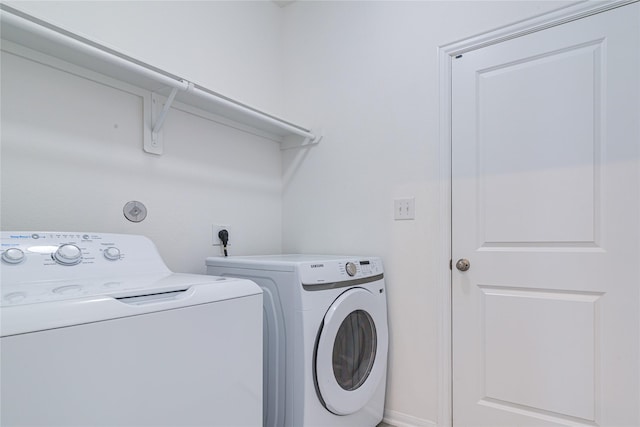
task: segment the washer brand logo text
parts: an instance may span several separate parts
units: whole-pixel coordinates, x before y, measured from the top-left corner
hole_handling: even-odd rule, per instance
[[[313,268],[323,268],[324,266],[324,264],[311,264],[310,267]]]

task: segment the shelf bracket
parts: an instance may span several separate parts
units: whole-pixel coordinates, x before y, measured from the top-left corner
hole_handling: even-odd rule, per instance
[[[281,151],[287,150],[304,148],[310,146],[319,144],[323,137],[322,131],[319,131],[311,136],[304,137],[299,135],[291,135],[284,138],[281,144]]]
[[[144,151],[150,153],[159,155],[163,154],[163,140],[162,127],[172,103],[179,89],[174,87],[163,105],[163,97],[154,92],[151,93],[151,133],[150,137],[145,139],[144,144]]]
[[[151,93],[151,116],[150,120],[151,128],[150,136],[144,140],[144,151],[154,154],[163,154],[163,139],[162,128],[170,108],[173,103],[178,91],[190,91],[194,87],[193,83],[182,80],[184,87],[173,87],[169,95],[163,103],[164,97],[154,92]]]
[[[163,108],[156,120],[153,126],[152,131],[152,138],[155,138],[160,131],[164,123],[167,114],[173,102],[179,88],[174,87],[171,92],[166,102],[165,103]]]

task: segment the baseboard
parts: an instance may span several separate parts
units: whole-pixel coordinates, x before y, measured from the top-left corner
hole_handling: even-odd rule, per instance
[[[438,425],[432,421],[419,418],[406,414],[400,412],[389,410],[385,410],[383,417],[383,422],[392,426],[397,427],[435,427]]]

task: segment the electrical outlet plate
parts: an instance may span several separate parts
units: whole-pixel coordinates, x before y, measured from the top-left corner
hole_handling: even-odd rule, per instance
[[[227,245],[228,247],[231,246],[233,235],[232,231],[229,225],[218,225],[214,224],[213,226],[212,224],[212,245],[215,246],[221,246],[222,244],[218,236],[219,231],[225,229],[228,231],[229,235],[229,241]]]
[[[394,199],[394,220],[415,220],[415,198],[405,198],[401,199]]]

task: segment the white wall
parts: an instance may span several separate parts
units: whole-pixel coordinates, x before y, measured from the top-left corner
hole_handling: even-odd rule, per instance
[[[144,234],[153,239],[170,268],[176,271],[204,273],[204,257],[220,254],[219,248],[211,246],[211,224],[231,224],[231,253],[277,253],[281,251],[281,157],[279,144],[175,110],[170,111],[164,127],[165,154],[161,157],[142,152],[142,97],[118,90],[8,54],[2,54],[1,225],[3,230],[75,230]],[[228,96],[237,96],[273,112],[281,104],[280,43],[281,10],[272,3],[180,2],[16,2],[11,5],[85,34],[184,77],[192,78]],[[131,200],[143,201],[149,210],[147,219],[137,225],[126,220],[121,212],[125,203]],[[170,43],[166,51],[159,41]]]
[[[322,126],[325,136],[321,144],[310,149],[286,151],[283,158],[276,144],[173,110],[165,125],[166,154],[160,158],[141,152],[141,98],[16,59],[2,57],[2,228],[84,230],[149,234],[173,270],[203,272],[203,258],[216,252],[209,244],[209,225],[217,220],[231,223],[243,237],[234,247],[234,253],[313,252],[382,255],[387,275],[391,337],[387,408],[393,418],[427,426],[437,420],[437,302],[437,270],[446,266],[435,265],[440,248],[438,214],[438,87],[437,46],[559,7],[564,3],[513,1],[335,2],[300,1],[280,10],[272,2],[8,2],[15,6],[102,41],[126,53],[249,104],[312,126]],[[392,216],[394,197],[416,197],[416,221],[394,222]],[[139,225],[126,222],[121,213],[124,202],[134,199],[147,203],[150,217]]]
[[[314,252],[375,254],[383,257],[387,277],[390,332],[390,357],[386,409],[391,421],[403,421],[418,425],[430,425],[438,420],[438,392],[438,321],[439,288],[447,283],[437,283],[438,271],[449,265],[437,265],[442,243],[439,231],[438,74],[437,47],[562,6],[560,2],[464,2],[456,1],[392,2],[304,2],[295,3],[285,9],[285,42],[286,115],[302,122],[320,125],[325,129],[324,141],[306,152],[286,152],[284,161],[285,177],[283,196],[283,247],[286,252]],[[412,221],[393,221],[393,198],[416,197],[416,219]]]

